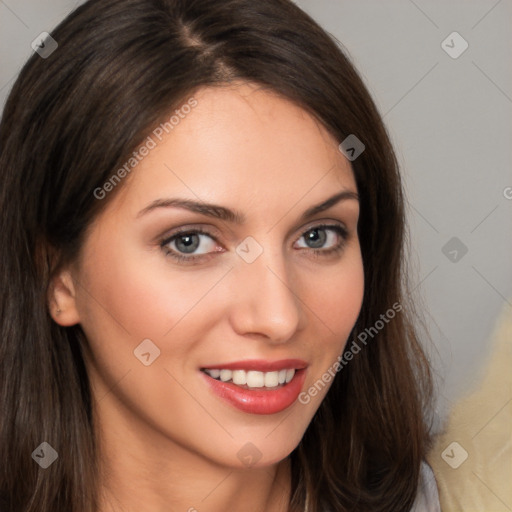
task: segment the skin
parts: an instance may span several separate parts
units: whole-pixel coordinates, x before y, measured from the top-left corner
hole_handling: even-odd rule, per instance
[[[251,84],[234,83],[225,87],[201,89],[194,95],[199,104],[135,168],[91,227],[78,260],[61,272],[53,282],[50,308],[54,321],[66,327],[80,322],[90,345],[85,357],[91,382],[101,454],[101,512],[126,511],[285,511],[290,497],[290,453],[296,448],[333,380],[305,405],[297,401],[281,413],[264,415],[243,413],[212,393],[198,369],[216,363],[252,359],[301,358],[309,363],[303,392],[320,379],[341,354],[361,308],[364,282],[362,260],[357,232],[359,200],[346,199],[305,221],[300,221],[301,213],[344,189],[358,193],[351,166],[337,147],[338,143],[314,118],[292,103]],[[172,197],[210,202],[241,211],[248,220],[241,226],[177,208],[159,208],[137,216],[153,200]],[[208,229],[213,238],[198,234],[196,254],[211,254],[190,265],[173,260],[159,244],[181,226]],[[347,240],[328,228],[323,246],[310,245],[306,235],[322,222],[346,226]],[[160,350],[160,356],[147,367],[134,356],[133,350],[148,337]],[[235,250],[250,235],[264,250],[252,263],[245,262]],[[262,457],[249,468],[236,455],[249,441],[256,446]],[[338,254],[319,254],[340,243],[344,246]],[[176,239],[167,249],[187,255]]]

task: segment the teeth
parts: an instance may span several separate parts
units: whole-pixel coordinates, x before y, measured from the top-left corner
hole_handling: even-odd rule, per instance
[[[224,382],[228,381],[232,379],[232,371],[227,369],[222,369],[224,370],[220,370],[220,380]]]
[[[247,384],[247,375],[245,371],[241,370],[236,370],[232,371],[232,380],[234,384],[239,385],[243,385]]]
[[[209,372],[210,376],[216,379],[218,379],[220,377],[221,371],[217,369],[212,369],[214,370],[209,370]]]
[[[264,383],[265,387],[273,387],[278,386],[279,382],[278,381],[279,372],[275,371],[273,372],[269,372],[264,375]]]
[[[247,374],[247,386],[253,388],[259,388],[264,386],[265,384],[264,379],[265,381],[265,375],[263,372],[255,371],[248,371]]]
[[[285,383],[289,383],[293,378],[295,374],[295,369],[285,369],[278,371],[267,372],[238,370],[218,369],[206,369],[203,371],[213,378],[226,382],[231,381],[237,385],[246,385],[250,388],[257,388],[266,387],[271,388],[276,387]]]

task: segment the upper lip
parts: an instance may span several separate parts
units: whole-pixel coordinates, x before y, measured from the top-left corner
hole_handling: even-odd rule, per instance
[[[249,370],[265,372],[276,371],[284,369],[302,369],[307,367],[308,363],[300,359],[286,359],[274,361],[251,359],[252,360],[238,361],[227,363],[221,363],[200,368],[203,369],[219,369],[242,370]]]

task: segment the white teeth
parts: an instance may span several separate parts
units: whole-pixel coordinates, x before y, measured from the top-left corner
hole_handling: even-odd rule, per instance
[[[274,387],[278,385],[279,384],[278,380],[279,372],[275,371],[271,372],[265,373],[264,378],[264,383],[265,387]]]
[[[214,378],[217,379],[220,377],[221,371],[217,369],[213,369],[208,371],[209,375]]]
[[[220,370],[220,380],[224,382],[228,381],[232,379],[232,371],[227,369],[224,369]]]
[[[247,386],[251,388],[259,388],[264,386],[264,380],[265,376],[263,372],[255,371],[248,371],[247,374]]]
[[[295,374],[295,369],[285,369],[278,371],[264,372],[249,370],[251,371],[239,370],[217,369],[205,369],[204,371],[211,377],[224,382],[232,381],[235,385],[246,385],[250,388],[257,388],[266,387],[271,388],[288,383],[292,380]]]
[[[247,376],[245,371],[243,370],[233,370],[232,375],[232,379],[233,383],[239,385],[243,385],[247,384]]]

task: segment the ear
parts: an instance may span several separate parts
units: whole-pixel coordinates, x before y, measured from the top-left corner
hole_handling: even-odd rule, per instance
[[[56,323],[62,326],[71,326],[80,322],[80,319],[76,304],[76,296],[74,283],[69,269],[65,269],[53,277],[50,283],[48,300],[50,315]]]

